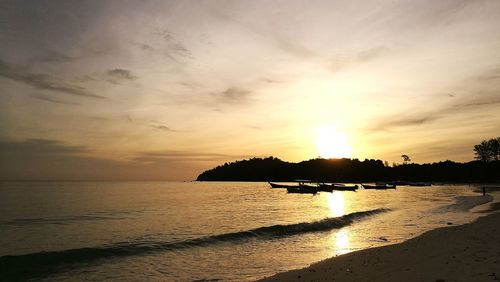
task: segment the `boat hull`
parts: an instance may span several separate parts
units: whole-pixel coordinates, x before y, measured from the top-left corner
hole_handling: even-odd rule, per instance
[[[393,185],[388,184],[384,185],[370,185],[362,184],[362,187],[365,189],[383,190],[392,189],[396,189],[396,185],[392,184]]]
[[[359,188],[358,187],[357,185],[352,185],[334,184],[320,184],[319,187],[320,191],[328,192],[339,191],[355,191]]]
[[[297,186],[299,187],[290,187],[286,188],[288,193],[307,194],[315,194],[319,192],[318,189],[318,187],[302,186]]]
[[[301,186],[295,185],[290,185],[280,184],[269,182],[268,183],[270,184],[271,188],[297,188]]]

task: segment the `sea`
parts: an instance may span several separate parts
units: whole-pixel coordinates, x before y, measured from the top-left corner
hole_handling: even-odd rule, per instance
[[[477,191],[478,187],[467,185],[444,185],[425,187],[399,187],[394,190],[365,190],[311,194],[287,194],[286,189],[271,189],[268,183],[241,182],[0,182],[0,281],[73,281],[77,280],[156,281],[252,281],[284,271],[305,267],[320,260],[358,250],[402,242],[432,229],[471,222],[486,214],[487,205],[500,200],[499,194],[489,193],[485,197]]]

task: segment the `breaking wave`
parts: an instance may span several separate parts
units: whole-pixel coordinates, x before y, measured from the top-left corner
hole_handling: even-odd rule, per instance
[[[360,219],[388,211],[388,209],[376,209],[374,210],[357,212],[334,218],[326,218],[318,221],[281,225],[275,225],[237,232],[215,235],[180,241],[171,242],[165,241],[134,241],[117,243],[95,247],[81,248],[58,251],[42,252],[19,255],[9,255],[0,257],[0,268],[2,271],[0,274],[0,280],[8,279],[7,280],[27,278],[46,274],[63,270],[66,266],[74,264],[95,262],[102,259],[157,253],[195,247],[200,247],[223,243],[239,242],[251,239],[264,240],[289,236],[312,232],[326,231],[343,227],[351,224]],[[29,274],[25,269],[30,269]]]
[[[475,207],[492,201],[493,197],[490,195],[486,195],[484,196],[458,196],[454,198],[454,203],[444,206],[436,208],[434,211],[440,213],[452,212],[461,211],[465,212]]]

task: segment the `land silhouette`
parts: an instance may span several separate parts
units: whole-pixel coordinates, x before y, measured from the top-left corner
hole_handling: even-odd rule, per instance
[[[202,173],[197,177],[196,181],[293,181],[297,179],[307,179],[324,182],[356,182],[389,181],[436,182],[500,182],[500,161],[472,161],[464,163],[449,161],[421,164],[411,163],[389,166],[381,160],[368,159],[361,161],[357,159],[326,159],[320,158],[303,161],[297,163],[287,162],[274,157],[254,158],[227,163],[208,170]]]
[[[208,170],[202,173],[197,177],[196,181],[293,181],[299,179],[305,179],[323,182],[356,182],[389,181],[430,182],[500,182],[500,136],[482,142],[474,146],[473,150],[477,160],[463,163],[448,160],[439,162],[422,164],[410,163],[411,159],[408,155],[402,154],[403,163],[390,166],[381,160],[369,159],[364,160],[343,158],[339,159],[330,159],[318,158],[296,163],[283,161],[275,157],[259,158],[254,158],[227,163]]]

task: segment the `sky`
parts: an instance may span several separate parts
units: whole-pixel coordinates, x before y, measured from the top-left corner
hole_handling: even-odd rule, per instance
[[[464,162],[474,159],[473,145],[500,135],[500,1],[426,1],[289,1],[56,1],[17,1],[1,0],[0,6],[0,179],[137,180],[191,180],[205,170],[226,162],[255,157],[273,156],[293,162],[320,157],[340,157],[381,159],[390,163],[402,163],[401,154],[407,154],[417,163],[450,160]]]

